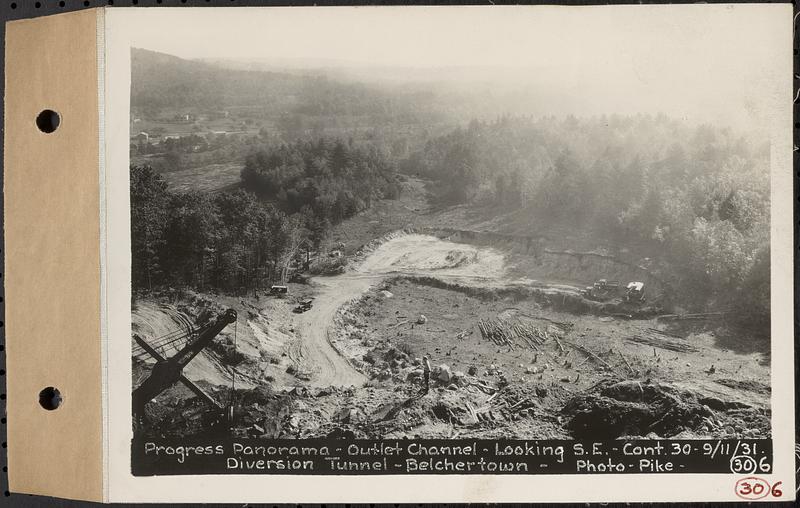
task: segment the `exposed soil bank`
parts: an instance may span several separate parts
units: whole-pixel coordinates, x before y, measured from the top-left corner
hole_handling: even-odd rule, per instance
[[[407,234],[419,234],[433,236],[447,241],[474,246],[490,247],[503,253],[506,258],[510,276],[527,280],[538,279],[549,282],[570,281],[581,286],[588,285],[599,279],[616,280],[625,283],[632,281],[643,281],[653,297],[665,296],[671,291],[669,283],[650,269],[635,262],[602,252],[585,252],[569,250],[558,250],[549,248],[550,241],[547,237],[515,235],[482,231],[474,231],[440,227],[422,227],[420,228],[406,228],[402,231]],[[397,234],[386,236],[396,238]]]

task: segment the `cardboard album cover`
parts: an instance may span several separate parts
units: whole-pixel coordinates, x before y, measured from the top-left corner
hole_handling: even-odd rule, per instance
[[[710,5],[198,8],[98,8],[6,24],[4,192],[8,466],[10,491],[107,502],[618,502],[794,500],[795,486],[792,110],[792,8],[790,4],[718,4]]]

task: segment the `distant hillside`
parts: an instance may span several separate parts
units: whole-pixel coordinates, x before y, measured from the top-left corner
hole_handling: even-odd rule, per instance
[[[198,61],[193,61],[151,51],[133,48],[132,53],[132,80],[131,105],[133,110],[151,118],[164,110],[182,109],[204,111],[247,108],[249,114],[265,117],[294,114],[309,117],[336,117],[345,123],[348,117],[359,117],[377,125],[444,121],[443,107],[437,105],[437,94],[417,90],[399,93],[353,82],[338,82],[323,76],[303,75],[265,71],[238,70]]]

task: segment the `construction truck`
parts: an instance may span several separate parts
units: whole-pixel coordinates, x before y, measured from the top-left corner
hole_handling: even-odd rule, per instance
[[[288,293],[288,287],[284,285],[272,285],[270,289],[270,294],[280,296]]]
[[[625,296],[625,301],[631,303],[643,303],[645,300],[644,283],[640,282],[631,282],[627,284]]]
[[[311,309],[313,301],[312,299],[305,299],[299,301],[297,306],[293,310],[294,313],[303,313]]]
[[[618,296],[620,285],[620,281],[609,281],[605,279],[600,279],[591,286],[587,286],[581,293],[585,298],[598,301],[603,301],[610,300]]]

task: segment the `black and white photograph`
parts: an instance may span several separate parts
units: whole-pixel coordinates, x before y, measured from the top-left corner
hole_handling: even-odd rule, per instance
[[[358,8],[348,22],[310,15],[292,26],[268,23],[269,12],[207,30],[188,28],[135,44],[130,53],[129,179],[130,183],[132,420],[134,438],[146,439],[595,440],[771,439],[771,173],[773,150],[769,95],[758,92],[771,77],[767,25],[705,22],[639,23],[633,9],[587,19],[564,10],[533,11],[501,25],[465,23],[454,8],[452,26],[421,14],[413,24],[358,23]]]

